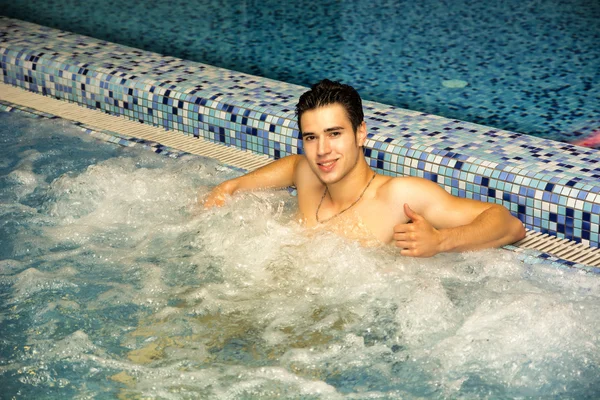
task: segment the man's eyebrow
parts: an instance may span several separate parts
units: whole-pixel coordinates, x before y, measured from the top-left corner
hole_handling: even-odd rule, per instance
[[[333,127],[327,128],[323,131],[325,132],[330,132],[344,130],[344,128],[340,126],[335,126],[337,127]],[[314,135],[314,133],[310,132],[302,132],[301,135],[303,137],[311,135]]]

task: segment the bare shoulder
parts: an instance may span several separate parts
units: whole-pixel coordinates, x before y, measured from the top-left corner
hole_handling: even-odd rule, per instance
[[[380,186],[381,195],[395,200],[402,199],[406,201],[409,199],[419,200],[421,198],[426,198],[432,195],[439,195],[447,192],[437,184],[424,178],[414,177],[388,177],[389,179]]]
[[[404,204],[408,204],[413,210],[419,213],[425,213],[440,206],[449,207],[453,201],[453,197],[440,186],[436,183],[423,178],[415,177],[395,177],[390,179],[381,186],[378,195],[381,200],[387,204],[403,207]]]

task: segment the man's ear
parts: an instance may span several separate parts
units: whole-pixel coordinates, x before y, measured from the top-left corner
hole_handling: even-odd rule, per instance
[[[360,125],[359,125],[357,129],[357,133],[356,138],[357,136],[357,142],[358,146],[362,147],[365,143],[367,138],[367,131],[366,122],[362,121]]]

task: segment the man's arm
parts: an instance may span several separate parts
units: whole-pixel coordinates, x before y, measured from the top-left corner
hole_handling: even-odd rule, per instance
[[[294,173],[297,163],[303,157],[299,155],[291,155],[280,159],[240,177],[223,182],[212,189],[205,199],[203,204],[205,209],[214,206],[219,206],[223,205],[227,197],[239,191],[287,187],[294,184]]]
[[[397,247],[401,248],[401,255],[417,257],[429,257],[441,252],[457,252],[502,246],[522,239],[525,235],[525,230],[522,223],[509,212],[505,207],[495,204],[460,198],[451,195],[434,183],[424,180],[419,180],[411,189],[417,192],[416,198],[411,200],[412,207],[405,203],[404,210],[406,217],[410,219],[411,223],[399,224],[394,227],[394,240]]]

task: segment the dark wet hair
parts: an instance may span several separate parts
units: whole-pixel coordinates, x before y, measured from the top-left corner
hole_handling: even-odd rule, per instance
[[[296,106],[296,114],[300,133],[302,132],[301,125],[301,117],[304,112],[325,106],[337,103],[343,106],[354,130],[356,134],[358,126],[364,121],[364,115],[362,105],[362,101],[359,94],[352,86],[325,79],[312,86],[310,90],[301,95]]]

